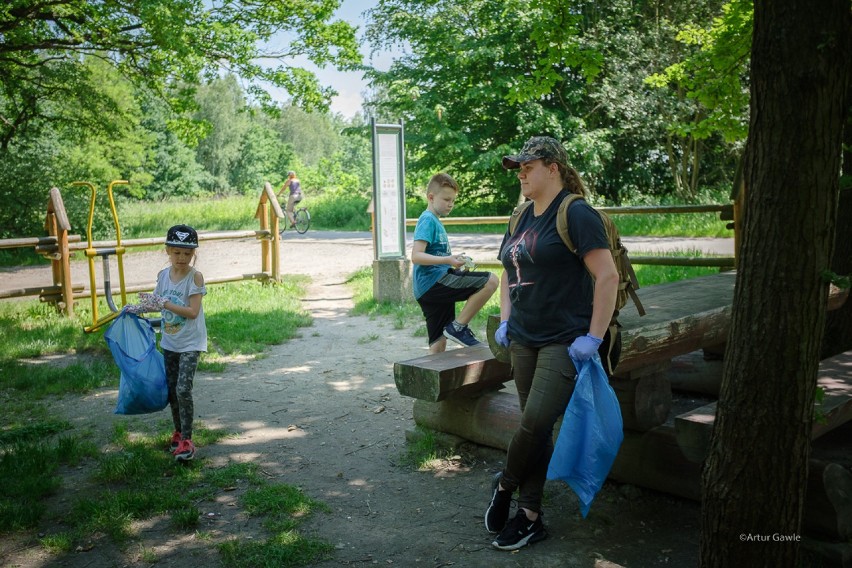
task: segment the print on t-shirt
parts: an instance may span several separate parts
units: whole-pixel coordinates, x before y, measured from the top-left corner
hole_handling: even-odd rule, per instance
[[[506,249],[505,258],[509,260],[514,270],[514,283],[511,278],[509,281],[509,291],[512,302],[516,302],[520,299],[521,293],[524,287],[534,285],[534,281],[525,282],[523,277],[521,263],[535,264],[531,254],[534,251],[537,234],[530,229],[522,232],[517,240],[511,243]]]
[[[171,335],[178,333],[184,326],[186,322],[186,318],[168,310],[163,310],[162,314],[163,328],[164,332]],[[180,293],[176,291],[169,291],[165,296],[168,300],[177,305],[184,305]]]

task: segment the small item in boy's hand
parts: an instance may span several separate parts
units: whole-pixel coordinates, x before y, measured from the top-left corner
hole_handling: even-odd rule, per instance
[[[460,256],[464,261],[463,270],[468,271],[475,270],[476,266],[471,257],[470,257],[464,253],[461,253]]]

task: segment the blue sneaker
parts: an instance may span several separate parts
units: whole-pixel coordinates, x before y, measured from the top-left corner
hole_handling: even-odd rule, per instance
[[[463,346],[476,346],[482,344],[475,337],[467,325],[463,326],[462,328],[457,330],[451,321],[444,329],[443,334],[446,338],[450,339]]]

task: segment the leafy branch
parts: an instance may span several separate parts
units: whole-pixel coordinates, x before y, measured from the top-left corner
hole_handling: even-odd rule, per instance
[[[852,285],[852,275],[847,275],[843,276],[829,270],[824,270],[821,275],[823,281],[832,284],[841,289],[849,289]]]

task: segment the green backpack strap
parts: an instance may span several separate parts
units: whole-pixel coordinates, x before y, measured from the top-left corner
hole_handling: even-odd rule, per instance
[[[509,220],[508,227],[508,234],[512,235],[519,221],[522,214],[533,202],[528,200],[516,206],[511,215]]]
[[[577,194],[571,193],[562,199],[564,200],[560,203],[557,215],[557,232],[567,247],[572,253],[577,254],[577,250],[570,237],[568,230],[568,216],[567,214],[568,208],[575,200],[585,200],[584,196]]]

